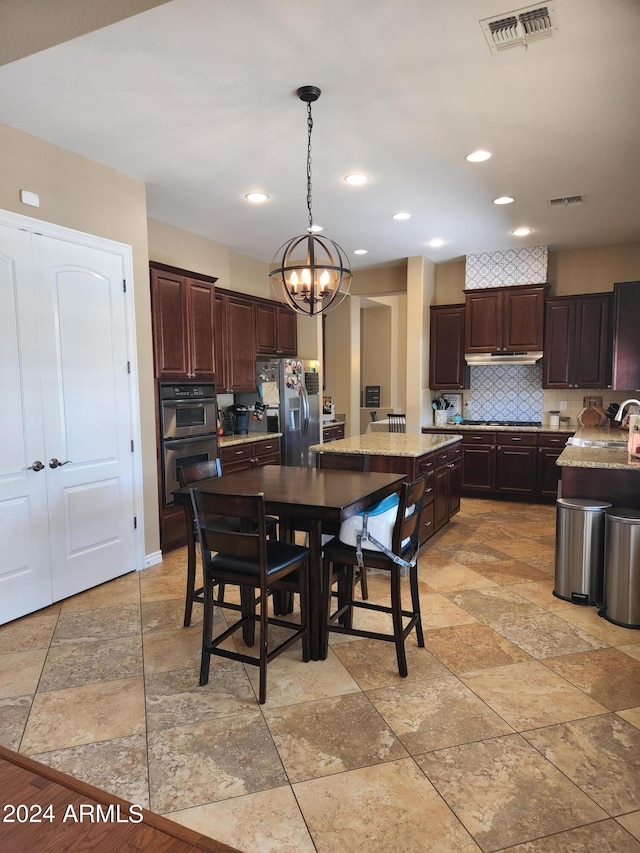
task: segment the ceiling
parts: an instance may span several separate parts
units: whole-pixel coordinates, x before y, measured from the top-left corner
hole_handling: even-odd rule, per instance
[[[330,0],[312,4],[289,0],[175,0],[3,65],[0,69],[0,120],[147,183],[148,216],[215,240],[251,257],[270,262],[281,243],[306,229],[306,107],[294,93],[303,83],[319,85],[323,94],[313,108],[313,219],[346,250],[355,268],[385,264],[421,254],[438,263],[477,252],[543,244],[553,250],[640,241],[640,49],[640,2],[636,0],[552,0],[554,37],[492,54],[478,20],[524,7],[507,0]],[[583,204],[551,207],[549,199],[584,194]],[[493,153],[490,160],[472,165],[464,157],[479,147]],[[361,171],[371,178],[365,186],[349,187],[343,177]],[[243,196],[254,189],[270,194],[263,205],[250,205]],[[515,238],[510,231],[521,224],[534,229],[528,237]],[[491,201],[502,194],[514,197],[514,204],[499,207]],[[399,210],[413,214],[404,223],[391,219]],[[437,250],[425,244],[436,236],[447,241]],[[368,255],[351,254],[364,247]]]

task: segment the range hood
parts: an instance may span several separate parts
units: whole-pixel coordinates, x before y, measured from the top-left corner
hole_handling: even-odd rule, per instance
[[[499,365],[525,365],[534,364],[541,360],[543,356],[543,351],[530,351],[528,352],[492,353],[465,353],[465,359],[466,363],[473,366],[480,365],[490,365],[494,366]]]

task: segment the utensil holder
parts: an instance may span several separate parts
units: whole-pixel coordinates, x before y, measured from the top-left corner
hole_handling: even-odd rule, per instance
[[[434,422],[435,426],[444,426],[448,423],[448,418],[447,411],[439,409],[434,411]]]

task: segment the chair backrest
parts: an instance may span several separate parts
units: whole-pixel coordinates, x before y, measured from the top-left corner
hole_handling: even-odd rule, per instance
[[[323,469],[343,470],[369,472],[369,456],[365,454],[322,453],[317,453],[316,458],[316,467]]]
[[[220,459],[216,458],[184,466],[177,467],[177,476],[181,488],[203,480],[221,476],[222,474]]]
[[[213,552],[218,555],[227,555],[257,563],[266,571],[266,531],[264,493],[249,495],[212,494],[192,487],[191,497],[196,527],[202,551],[203,565]],[[230,529],[228,522],[230,518],[238,521],[238,530]]]
[[[424,499],[425,485],[425,476],[423,475],[411,483],[403,482],[400,494],[400,500],[392,537],[392,551],[398,555],[410,548],[412,554],[416,552],[419,546],[420,522]]]
[[[393,432],[402,433],[406,432],[406,415],[404,414],[389,413],[387,416],[388,420],[389,432]]]
[[[377,422],[378,420],[378,415],[377,411],[373,410],[375,411],[370,411],[370,417],[372,422]]]

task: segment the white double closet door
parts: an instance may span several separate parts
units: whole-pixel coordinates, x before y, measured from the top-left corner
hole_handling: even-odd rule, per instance
[[[136,551],[133,440],[127,325],[127,301],[131,296],[123,292],[123,254],[0,224],[0,386],[2,414],[0,452],[0,624],[135,569]]]

